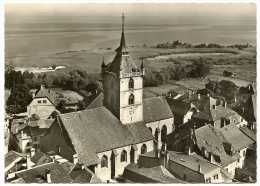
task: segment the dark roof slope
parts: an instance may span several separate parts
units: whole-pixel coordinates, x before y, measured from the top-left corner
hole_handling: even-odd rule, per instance
[[[145,123],[149,123],[155,121],[163,120],[164,119],[173,118],[173,115],[171,110],[167,102],[165,97],[153,97],[155,98],[151,98],[145,99],[143,101],[143,119]]]
[[[187,183],[174,177],[165,167],[161,166],[159,166],[148,168],[140,167],[142,166],[135,164],[131,163],[125,167],[122,177],[133,182],[138,183]]]
[[[84,103],[86,104],[86,109],[92,109],[96,108],[101,107],[103,106],[103,102],[104,94],[101,92],[95,95],[90,96],[88,99],[89,99],[88,102]]]
[[[76,151],[79,155],[79,160],[81,160],[86,166],[94,164],[99,163],[99,160],[96,153],[105,151],[124,146],[151,140],[154,138],[150,131],[145,125],[146,124],[140,122],[127,125],[123,125],[111,112],[104,107],[99,107],[99,108],[70,113],[60,115],[60,118],[73,144]],[[142,130],[142,134],[140,133]]]
[[[48,163],[55,161],[54,160],[46,154],[42,152],[39,150],[33,155],[35,156],[32,156],[31,160],[36,166]]]
[[[191,103],[181,101],[181,100],[174,99],[170,98],[166,98],[166,99],[173,114],[176,115],[174,114],[181,115],[186,115],[187,113],[191,108]]]
[[[242,132],[250,138],[255,142],[256,142],[257,138],[256,137],[256,133],[245,126],[246,127],[244,127],[239,128]]]
[[[101,179],[95,175],[92,171],[87,168],[83,168],[85,169],[82,169],[78,175],[73,181],[72,183],[100,183],[101,181]]]
[[[12,164],[14,162],[20,159],[24,159],[25,157],[26,156],[22,154],[11,150],[12,151],[10,151],[6,154],[5,155],[5,168]]]
[[[51,183],[70,183],[73,181],[71,177],[69,175],[62,167],[59,163],[55,162],[52,162],[52,163],[45,164],[40,166],[34,167],[30,169],[24,170],[16,173],[16,175],[18,178],[22,178],[25,182],[26,183],[45,183],[47,182],[46,173],[45,174],[46,169],[49,169],[50,171]]]
[[[235,150],[240,150],[254,143],[254,141],[245,134],[239,130],[239,128],[234,124],[230,124],[222,128],[218,129],[221,133],[225,139],[228,143],[232,144]]]

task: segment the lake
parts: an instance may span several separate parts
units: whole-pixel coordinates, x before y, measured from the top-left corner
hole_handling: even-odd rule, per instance
[[[119,24],[106,23],[102,24],[76,23],[57,24],[49,23],[21,23],[17,24],[11,23],[9,24],[7,19],[5,26],[5,53],[7,57],[12,56],[21,56],[47,54],[68,51],[74,51],[85,50],[95,48],[106,48],[110,47],[114,49],[119,45],[121,30],[120,20],[118,20]],[[216,23],[204,22],[193,24],[183,21],[181,24],[174,19],[164,24],[155,21],[153,24],[142,24],[126,23],[125,33],[126,37],[126,42],[128,46],[153,45],[170,41],[179,40],[179,41],[193,44],[210,43],[216,43],[221,45],[244,44],[256,45],[256,27],[254,21],[235,22],[231,20],[229,25],[228,21]]]

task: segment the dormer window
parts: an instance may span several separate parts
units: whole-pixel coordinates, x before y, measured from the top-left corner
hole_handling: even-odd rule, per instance
[[[129,88],[134,88],[134,81],[131,77],[129,80]]]
[[[134,95],[132,93],[129,97],[129,105],[135,104],[134,103]]]

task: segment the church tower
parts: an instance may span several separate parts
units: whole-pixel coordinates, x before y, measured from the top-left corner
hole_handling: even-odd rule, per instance
[[[115,57],[111,63],[105,65],[104,60],[101,67],[102,69],[103,84],[104,94],[104,106],[112,112],[123,124],[127,124],[140,121],[143,121],[143,80],[142,76],[144,75],[145,71],[143,63],[139,69],[132,59],[126,46],[125,38],[124,33],[124,21],[125,17],[123,13],[122,18],[122,30],[121,39],[119,47],[115,51],[117,52]]]

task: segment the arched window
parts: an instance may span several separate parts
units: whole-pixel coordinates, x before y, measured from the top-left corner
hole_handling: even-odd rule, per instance
[[[121,162],[127,162],[127,153],[124,149],[121,154]]]
[[[143,154],[147,152],[147,147],[144,143],[141,148],[141,154]]]
[[[129,88],[134,88],[134,81],[131,77],[129,80]]]
[[[129,97],[129,105],[135,104],[134,103],[134,95],[132,93]]]
[[[114,104],[114,98],[112,94],[111,99],[111,104]]]
[[[167,128],[164,124],[161,130],[161,142],[166,142],[167,132]]]
[[[104,155],[101,160],[101,168],[104,167],[108,167],[108,159],[106,155]]]
[[[115,82],[111,81],[111,86],[112,90],[114,87],[114,83]]]

